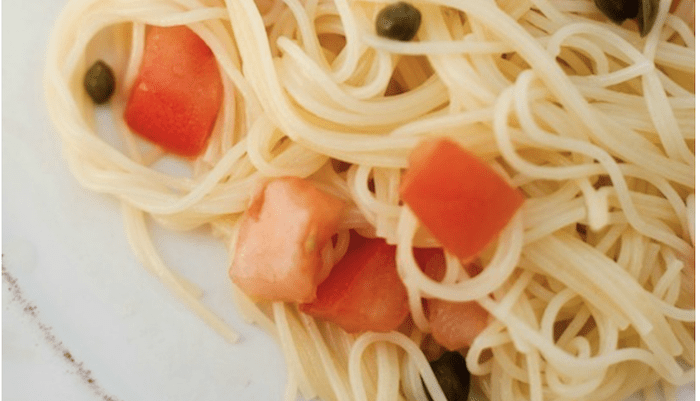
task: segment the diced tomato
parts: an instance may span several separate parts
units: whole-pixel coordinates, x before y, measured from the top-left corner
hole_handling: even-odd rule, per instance
[[[400,189],[401,198],[411,209],[426,228],[447,250],[461,259],[467,261],[479,254],[497,235],[505,226],[523,202],[523,196],[518,190],[511,187],[485,163],[448,139],[438,139],[419,144],[410,156],[409,167],[403,177]]]
[[[489,320],[489,313],[475,301],[463,302],[454,302],[431,298],[427,300],[428,320],[431,334],[435,341],[451,351],[470,346],[475,338],[486,326]],[[442,250],[438,248],[415,248],[414,253],[417,262],[424,272],[432,279],[438,281],[443,278],[446,268],[444,256]],[[471,276],[478,274],[481,270],[478,265],[471,263],[465,268]]]
[[[243,217],[232,264],[229,271],[230,278],[248,295],[273,301],[308,302],[316,298],[316,287],[329,275],[330,265],[324,271],[321,252],[336,232],[346,206],[343,201],[316,188],[312,183],[297,177],[284,177],[270,180],[259,187],[251,198],[251,202]]]
[[[670,12],[673,13],[689,24],[690,28],[694,31],[695,25],[695,0],[673,0],[671,5]]]
[[[425,274],[435,280],[441,279],[444,274],[446,268],[446,264],[443,252],[441,248],[413,248],[413,255],[415,258],[418,265]]]
[[[429,299],[428,304],[429,313],[428,320],[432,335],[436,342],[453,351],[462,348],[470,346],[474,340],[485,328],[489,321],[489,313],[484,309],[475,301],[463,302],[452,302],[439,299]]]
[[[168,151],[181,156],[196,156],[204,150],[208,141],[222,101],[223,87],[216,60],[211,50],[202,39],[185,26],[163,27],[152,26],[148,29],[142,63],[139,73],[131,90],[124,116],[127,123],[133,131]]]
[[[670,10],[669,12],[672,13],[675,11],[679,4],[681,0],[673,0],[671,5]]]
[[[327,279],[318,286],[317,299],[310,303],[300,305],[301,310],[310,315],[334,322],[349,332],[371,331],[382,332],[394,330],[405,320],[409,313],[407,292],[398,275],[395,261],[396,247],[389,245],[382,239],[366,239],[353,233],[349,250],[343,258],[335,265]]]

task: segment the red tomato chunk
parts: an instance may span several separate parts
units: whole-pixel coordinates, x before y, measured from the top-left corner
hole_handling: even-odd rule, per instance
[[[482,332],[489,322],[489,313],[475,301],[463,302],[454,302],[437,299],[427,299],[428,320],[431,334],[435,341],[451,351],[470,346],[476,337]],[[440,249],[432,248],[414,249],[414,255],[418,264],[431,279],[438,281],[444,277],[446,268],[444,256]],[[465,268],[471,276],[478,274],[481,269],[475,264],[470,264]]]
[[[142,64],[138,75],[131,91],[124,115],[126,122],[133,131],[172,153],[183,156],[196,156],[205,149],[222,102],[223,87],[216,60],[210,49],[201,38],[185,26],[165,27],[152,26],[148,29]]]
[[[397,273],[396,262],[396,247],[389,245],[382,239],[366,239],[353,233],[350,248],[344,257],[335,265],[327,279],[319,285],[315,301],[300,305],[301,310],[310,315],[334,322],[349,332],[358,332],[369,331],[384,332],[394,330],[405,320],[409,313],[407,292]]]
[[[476,337],[485,329],[489,321],[489,313],[484,309],[475,301],[463,302],[453,302],[437,299],[429,299],[428,304],[429,313],[428,319],[432,335],[436,342],[442,345],[449,350],[454,351],[471,345]]]
[[[403,177],[400,189],[401,198],[407,204],[430,233],[450,252],[465,261],[469,261],[484,249],[506,225],[523,202],[523,196],[518,190],[511,187],[486,164],[450,140],[438,139],[422,143],[412,152],[409,161],[409,167]]]
[[[315,299],[317,286],[328,276],[329,271],[323,269],[321,251],[331,241],[331,237],[336,233],[346,205],[343,201],[318,189],[306,180],[295,177],[285,177],[272,180],[260,186],[251,198],[251,202],[243,218],[229,275],[233,281],[248,295],[273,301],[308,302]]]

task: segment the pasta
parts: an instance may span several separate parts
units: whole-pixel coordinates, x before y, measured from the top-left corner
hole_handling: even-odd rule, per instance
[[[241,217],[256,182],[264,177],[305,176],[323,190],[351,203],[333,249],[326,252],[326,263],[336,262],[346,253],[349,229],[396,244],[398,272],[408,291],[411,319],[398,332],[351,335],[333,324],[309,317],[290,304],[255,302],[234,286],[234,297],[242,314],[278,339],[291,372],[285,398],[316,397],[326,400],[425,400],[421,378],[433,400],[445,399],[427,361],[430,328],[421,303],[425,298],[478,302],[493,318],[466,353],[465,362],[488,400],[621,400],[639,390],[651,395],[650,383],[662,382],[665,393],[694,379],[695,125],[694,24],[670,12],[671,0],[660,0],[657,21],[649,34],[641,39],[632,24],[615,25],[604,19],[591,0],[422,0],[414,3],[423,19],[414,41],[395,41],[374,34],[374,19],[387,0],[70,0],[57,22],[49,43],[44,81],[48,108],[63,145],[63,155],[76,179],[88,189],[112,195],[121,201],[127,236],[141,262],[227,339],[234,343],[238,336],[198,301],[199,289],[164,265],[149,236],[145,216],[175,231],[205,226],[234,253]],[[435,282],[420,270],[410,250],[415,246],[440,246],[399,196],[398,189],[409,153],[421,140],[446,136],[476,154],[527,196],[525,204],[479,259],[484,271],[472,278],[460,273],[460,261],[448,253],[445,279]],[[205,153],[187,162],[186,175],[163,173],[160,163],[173,157],[132,134],[121,117],[141,61],[147,26],[187,25],[213,50],[223,81],[223,102]],[[100,57],[115,69],[118,90],[110,106],[118,137],[107,140],[81,83],[86,68]]]

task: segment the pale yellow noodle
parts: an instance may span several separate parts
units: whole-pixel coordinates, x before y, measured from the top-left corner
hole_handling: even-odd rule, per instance
[[[198,289],[164,264],[149,235],[146,218],[173,231],[208,226],[233,257],[241,219],[251,193],[262,179],[288,175],[303,177],[349,204],[334,243],[323,249],[324,270],[341,260],[349,248],[350,230],[396,245],[397,271],[408,292],[410,320],[392,333],[347,333],[334,324],[309,317],[294,306],[251,299],[235,285],[231,297],[246,320],[264,328],[279,342],[289,369],[284,396],[346,400],[425,400],[422,381],[434,400],[445,400],[425,355],[437,352],[431,343],[430,324],[422,303],[430,297],[454,302],[475,301],[490,313],[489,323],[469,348],[461,350],[475,386],[490,400],[620,400],[641,389],[646,399],[654,393],[649,385],[661,380],[660,394],[673,400],[675,388],[694,379],[695,109],[695,21],[687,15],[687,1],[669,15],[671,0],[659,0],[659,19],[647,37],[640,38],[632,21],[618,26],[604,19],[592,0],[427,0],[413,3],[423,14],[416,40],[405,42],[379,37],[372,27],[378,11],[393,0],[69,0],[57,21],[47,49],[44,82],[48,110],[60,138],[68,167],[82,186],[120,199],[127,236],[138,259],[190,308],[226,338],[234,342],[237,335],[197,299]],[[413,256],[412,247],[440,247],[440,243],[401,199],[399,190],[410,152],[424,139],[446,136],[468,149],[526,195],[525,204],[476,261],[484,271],[470,278],[457,258],[446,251],[447,271],[439,282],[424,275]],[[195,160],[176,159],[133,134],[121,117],[141,63],[149,25],[188,25],[212,50],[222,78],[224,99],[207,149]],[[97,114],[81,86],[85,70],[100,57],[114,68],[118,87],[109,106],[116,134],[110,143],[100,135],[105,114]],[[159,166],[172,161],[187,167],[184,175],[162,173]]]

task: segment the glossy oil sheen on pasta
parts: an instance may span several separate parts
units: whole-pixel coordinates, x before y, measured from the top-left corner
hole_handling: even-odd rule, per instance
[[[422,349],[428,326],[420,301],[424,298],[477,302],[494,317],[466,353],[466,364],[489,400],[620,400],[641,389],[650,396],[650,385],[660,380],[667,399],[673,398],[673,388],[694,380],[694,192],[695,78],[694,25],[669,12],[671,0],[660,0],[657,24],[641,39],[632,20],[620,26],[607,22],[591,0],[428,0],[413,3],[422,13],[422,24],[414,41],[398,42],[376,36],[373,20],[387,0],[70,0],[56,24],[48,48],[45,85],[47,103],[71,171],[85,188],[115,196],[122,204],[127,235],[139,259],[213,327],[234,343],[237,335],[198,301],[198,289],[165,267],[147,232],[145,216],[177,231],[206,226],[233,251],[239,220],[255,183],[264,176],[305,176],[323,189],[353,204],[342,223],[333,258],[341,258],[350,228],[397,245],[398,271],[408,290],[412,322],[396,332],[349,335],[334,325],[307,317],[291,305],[254,303],[234,287],[240,311],[280,341],[290,370],[287,399],[320,397],[325,400],[425,400],[420,375],[435,400],[444,399]],[[527,196],[525,203],[496,241],[479,258],[485,270],[473,279],[459,273],[460,262],[447,254],[447,273],[441,283],[422,275],[411,253],[411,246],[438,245],[399,198],[398,187],[410,151],[422,139],[449,137],[488,163]],[[192,162],[192,177],[170,176],[152,166],[165,154],[132,135],[121,118],[128,92],[139,68],[147,25],[187,25],[213,49],[223,79],[224,99],[207,151]],[[111,104],[123,146],[112,147],[97,134],[94,108],[80,86],[85,69],[99,57],[114,67],[119,87]],[[351,168],[338,174],[330,160],[349,162]]]

